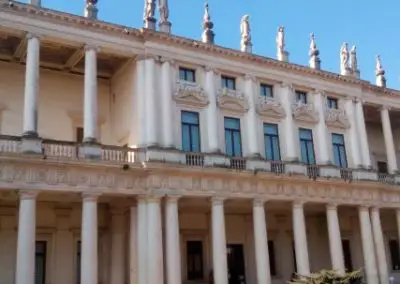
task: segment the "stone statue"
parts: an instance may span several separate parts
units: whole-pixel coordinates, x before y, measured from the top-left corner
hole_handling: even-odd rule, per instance
[[[345,42],[344,42],[341,47],[340,54],[341,66],[341,70],[342,76],[346,71],[348,68],[349,70],[349,57],[348,44]]]
[[[97,14],[98,10],[96,6],[98,1],[99,0],[86,0],[85,2],[86,4],[84,13],[85,15],[85,17],[95,19],[97,18]]]
[[[351,50],[350,55],[350,59],[351,69],[354,73],[355,72],[358,70],[358,65],[357,56],[356,51],[357,53],[356,46],[354,45]]]
[[[164,23],[168,22],[169,15],[168,0],[160,0],[158,1],[160,16],[160,23]]]
[[[309,54],[310,58],[309,63],[310,67],[314,69],[320,70],[321,61],[319,57],[319,51],[316,44],[315,37],[314,33],[311,33],[310,36],[310,43]]]
[[[202,41],[205,43],[213,44],[214,42],[214,37],[215,35],[212,29],[213,29],[213,22],[211,21],[211,17],[209,11],[209,7],[207,3],[205,5],[205,9],[203,19],[203,26]]]
[[[210,22],[211,16],[210,18],[209,7],[208,3],[205,3],[205,9],[203,19],[203,23],[207,23]]]
[[[383,67],[380,55],[377,55],[376,58],[376,67],[375,71],[377,76],[380,75],[384,75],[385,73],[385,71]]]
[[[314,33],[311,33],[310,36],[310,55],[314,55],[317,50],[318,52],[316,44],[315,37]]]
[[[240,26],[242,43],[246,44],[250,42],[251,42],[251,31],[249,21],[249,15],[244,15],[241,20],[241,24]]]
[[[285,27],[281,26],[278,28],[278,32],[276,40],[277,45],[278,53],[282,53],[282,55],[285,51],[285,41],[284,28]]]
[[[144,17],[144,19],[145,21],[149,19],[154,19],[155,11],[155,0],[145,0]]]

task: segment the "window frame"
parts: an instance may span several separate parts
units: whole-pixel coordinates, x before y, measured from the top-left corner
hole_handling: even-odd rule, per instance
[[[236,90],[236,78],[231,76],[225,75],[221,75],[221,87],[224,88],[232,90]],[[227,82],[228,82],[231,81],[232,83],[232,89]],[[226,84],[223,83],[225,82]]]
[[[178,72],[179,76],[179,80],[187,82],[195,83],[196,81],[196,70],[194,69],[183,66],[179,66]],[[188,73],[192,73],[193,77],[193,82],[192,80],[188,80]],[[182,79],[181,74],[183,74],[184,75]]]
[[[181,147],[183,151],[188,152],[201,152],[201,138],[200,119],[200,113],[198,112],[185,110],[181,110]],[[184,126],[188,126],[189,136],[189,151],[184,150],[184,138],[183,140],[184,132]],[[192,136],[192,129],[194,128],[197,127],[198,135],[198,151],[194,151],[193,148],[193,142],[194,138]],[[183,118],[185,113],[193,115],[193,114],[197,116],[197,120],[198,122],[197,124],[186,122],[184,122]]]
[[[338,109],[339,107],[339,102],[337,98],[333,97],[327,97],[327,107],[330,109]]]
[[[270,272],[271,276],[274,277],[278,276],[278,272],[276,262],[276,252],[274,240],[268,240],[268,252],[269,256]]]
[[[242,157],[243,155],[242,143],[241,134],[241,122],[240,118],[239,118],[224,116],[224,127],[225,147],[225,154],[230,157]],[[239,155],[236,155],[235,148],[235,141],[234,136],[235,138],[235,133],[239,134],[240,151]],[[229,120],[234,120],[238,122],[238,129],[228,128],[226,126],[226,121]],[[232,154],[231,156],[228,152],[227,146],[227,131],[230,132],[230,137],[232,145]]]
[[[297,103],[300,104],[308,104],[308,93],[304,91],[299,90],[295,90],[296,100]],[[302,99],[303,98],[305,99]]]
[[[280,138],[279,140],[279,126],[278,124],[268,123],[263,123],[264,144],[264,148],[265,156],[266,160],[271,161],[281,161]],[[272,159],[274,158],[273,156],[271,160],[268,156],[267,145],[267,140],[268,138],[271,148],[272,146],[271,152],[273,155],[274,156],[275,151],[274,150],[274,138],[276,138],[277,142],[277,151],[279,158],[280,159]],[[267,126],[271,126],[275,127],[276,131],[276,134],[272,134],[268,133],[265,132],[265,127]]]
[[[389,252],[390,256],[390,260],[391,270],[394,271],[400,271],[400,257],[399,244],[397,239],[393,238],[389,238],[388,243]],[[397,269],[396,269],[393,257],[394,257],[394,255],[392,249],[392,245],[393,241],[395,243],[394,246],[395,249],[397,254]]]
[[[335,165],[341,168],[348,168],[348,163],[346,150],[346,146],[344,134],[337,133],[333,133],[331,134],[332,144],[332,148],[334,161]],[[342,141],[342,143],[338,143],[334,142],[334,136],[340,136]],[[337,148],[339,155],[339,166],[336,162],[335,148],[336,150]],[[344,161],[342,161],[342,156],[340,155],[341,151],[342,150],[343,150],[344,156]]]
[[[193,240],[195,239],[187,239],[189,240],[185,240],[185,248],[186,256],[185,254],[186,268],[186,280],[189,281],[202,281],[206,280],[204,278],[205,264],[204,266],[205,256],[204,252],[205,246],[204,248],[205,245],[203,240],[199,239]],[[199,272],[199,276],[200,278],[189,279],[189,264],[188,266],[189,258],[188,242],[199,242],[201,245],[201,271]]]
[[[303,128],[299,128],[299,135],[300,149],[301,161],[306,164],[309,165],[315,165],[316,163],[315,151],[314,146],[313,133],[312,129]],[[307,162],[303,161],[302,144],[303,143],[305,143],[306,147],[305,148],[307,152]],[[301,131],[306,131],[310,133],[311,133],[311,139],[306,139],[301,137]],[[313,159],[313,163],[310,163],[309,147],[309,143],[311,143],[312,149]]]
[[[34,283],[37,284],[46,284],[47,278],[47,262],[48,246],[48,242],[49,241],[40,239],[35,241],[35,272]],[[42,280],[40,283],[36,282],[37,272],[37,266],[38,258],[39,256],[43,258],[43,263]],[[44,244],[44,252],[40,253],[38,253],[37,249],[37,245],[40,243]]]
[[[265,83],[260,83],[260,95],[261,97],[270,98],[274,98],[274,89],[273,85]],[[270,91],[270,96],[267,95],[268,92],[263,93],[265,92],[262,91],[267,89],[271,90]]]

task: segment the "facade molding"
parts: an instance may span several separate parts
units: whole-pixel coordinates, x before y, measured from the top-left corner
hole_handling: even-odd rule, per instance
[[[316,110],[313,104],[309,103],[310,104],[294,104],[292,105],[293,117],[297,120],[301,122],[311,123],[314,124],[318,123],[319,119],[320,119],[319,114]]]
[[[344,110],[338,109],[326,109],[325,118],[326,125],[329,127],[348,129],[350,126],[350,122],[346,112]]]
[[[183,105],[191,107],[206,107],[209,103],[208,97],[206,93],[203,88],[195,83],[179,80],[176,84],[175,92],[173,97],[176,103],[180,105]]]
[[[220,90],[219,89],[217,101],[219,107],[224,110],[235,113],[243,114],[247,112],[249,109],[249,104],[247,99],[242,92],[241,92],[237,90],[233,90],[226,88],[224,88]]]
[[[277,101],[275,99],[271,98],[261,97],[261,95],[258,99],[256,103],[256,109],[258,114],[262,117],[266,118],[270,118],[283,119],[286,115],[286,113],[284,109],[281,104]]]

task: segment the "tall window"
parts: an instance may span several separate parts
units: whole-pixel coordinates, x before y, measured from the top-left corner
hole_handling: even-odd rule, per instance
[[[46,260],[47,242],[45,241],[36,241],[35,246],[35,284],[45,284],[46,278]]]
[[[76,252],[76,283],[79,284],[81,283],[81,241],[77,241]]]
[[[274,243],[271,239],[270,241],[269,239],[268,244],[269,261],[270,265],[270,272],[272,276],[276,276],[277,275],[275,259],[275,252]]]
[[[333,109],[338,109],[338,100],[336,98],[328,97],[327,100],[327,104],[328,108]]]
[[[221,87],[224,88],[235,90],[236,89],[236,85],[235,78],[226,76],[221,76]]]
[[[334,159],[335,165],[342,168],[347,168],[347,162],[345,144],[344,140],[344,136],[341,134],[334,134],[333,132],[332,136],[332,140]]]
[[[182,111],[181,115],[182,127],[182,147],[183,151],[192,152],[200,152],[200,137],[199,118],[199,114],[195,112]]]
[[[400,270],[400,261],[399,248],[398,241],[393,239],[391,240],[389,240],[389,245],[391,260],[392,266],[392,270],[396,271]]]
[[[224,121],[225,135],[225,140],[226,154],[229,156],[242,156],[241,144],[241,140],[240,121],[239,119],[225,117]]]
[[[84,138],[84,128],[82,127],[77,127],[76,130],[76,142],[82,142]]]
[[[298,103],[307,104],[307,93],[302,91],[297,91],[297,89],[295,92],[296,96],[296,102]]]
[[[377,163],[377,167],[378,173],[388,173],[388,171],[387,162],[379,161]]]
[[[191,82],[195,82],[195,70],[182,67],[179,67],[179,76],[180,80]]]
[[[279,139],[278,126],[275,124],[264,123],[264,135],[265,151],[266,159],[269,160],[273,160],[277,161],[281,159],[280,152]]]
[[[273,87],[272,85],[264,84],[260,84],[260,95],[268,98],[272,98],[273,96]]]
[[[342,241],[343,253],[344,259],[344,263],[346,271],[350,272],[353,271],[353,267],[351,253],[350,245],[350,241],[346,239],[343,239]]]
[[[315,164],[315,157],[313,143],[313,138],[312,131],[313,130],[300,128],[299,131],[301,153],[301,155],[302,162],[303,162],[307,164]]]
[[[187,257],[186,261],[187,263],[187,280],[203,280],[203,245],[202,241],[187,241],[186,245]]]

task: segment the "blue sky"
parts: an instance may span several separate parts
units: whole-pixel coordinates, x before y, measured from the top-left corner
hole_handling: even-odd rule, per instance
[[[275,41],[276,32],[279,25],[284,25],[286,29],[286,38],[287,48],[290,53],[290,61],[304,65],[308,64],[309,33],[314,31],[321,54],[322,69],[334,72],[339,72],[339,52],[342,41],[347,41],[351,45],[356,44],[358,49],[358,60],[362,78],[374,82],[375,55],[380,53],[387,76],[388,86],[392,88],[400,89],[400,43],[399,20],[400,2],[396,0],[385,0],[381,1],[367,0],[329,0],[325,1],[317,0],[208,0],[213,21],[215,25],[216,45],[239,49],[240,37],[239,27],[240,19],[244,14],[249,14],[252,28],[253,52],[257,54],[269,57],[275,57],[276,52]],[[170,11],[173,33],[182,36],[199,39],[202,31],[201,24],[203,12],[204,0],[169,0]],[[143,0],[99,0],[99,19],[106,21],[138,28],[142,26]],[[42,0],[42,6],[79,15],[83,14],[84,0]]]

